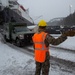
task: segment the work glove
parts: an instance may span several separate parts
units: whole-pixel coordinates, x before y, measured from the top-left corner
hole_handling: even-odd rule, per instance
[[[75,30],[69,30],[67,31],[66,31],[62,34],[65,36],[75,36]]]

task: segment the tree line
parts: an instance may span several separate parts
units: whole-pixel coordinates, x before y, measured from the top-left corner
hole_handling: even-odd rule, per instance
[[[75,12],[72,14],[71,14],[65,18],[63,19],[64,25],[75,25]]]

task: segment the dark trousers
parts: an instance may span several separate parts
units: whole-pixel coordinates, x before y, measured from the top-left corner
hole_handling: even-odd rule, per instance
[[[41,63],[36,61],[35,64],[36,62],[36,68],[35,75],[41,75],[41,71],[42,71],[42,75],[49,75],[50,62],[49,59],[50,61],[50,57],[49,53],[46,53],[46,58],[45,62]]]

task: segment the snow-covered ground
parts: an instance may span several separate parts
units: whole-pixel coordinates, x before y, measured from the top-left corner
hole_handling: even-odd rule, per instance
[[[67,37],[67,39],[65,41],[55,47],[67,48],[65,49],[75,50],[75,43],[74,45],[75,41],[75,36],[71,37]],[[52,36],[54,36],[56,38],[61,35],[59,34],[52,34]]]
[[[75,36],[71,37],[68,37],[67,40],[66,40],[62,43],[57,46],[58,47],[64,48],[72,50],[75,50]]]
[[[51,54],[53,56],[64,60],[63,60],[72,61],[72,62],[75,62],[75,36],[72,37],[67,37],[67,40],[65,40],[64,42],[61,43],[62,43],[56,46],[53,46],[51,45],[52,47],[56,47],[59,48],[59,50],[56,49],[51,49]],[[61,47],[62,49],[67,49],[68,51],[65,50],[65,51],[62,52],[60,49]],[[70,51],[69,51],[70,50]]]
[[[34,62],[33,57],[29,56],[26,54],[16,49],[12,48],[5,44],[1,42],[0,43],[0,75],[26,75],[30,73],[28,72],[34,71],[35,67],[35,66]]]
[[[15,48],[13,48],[6,44],[1,41],[1,37],[0,40],[0,75],[34,75],[35,69],[35,62],[33,56],[29,55],[26,53],[24,53],[20,51]],[[75,75],[75,73],[64,71],[63,71],[59,68],[57,64],[56,65],[55,67],[55,63],[50,70],[50,71],[49,75]],[[68,39],[64,42],[57,46],[66,48],[70,49],[75,50],[75,46],[74,42],[75,40],[75,36],[73,37],[68,37]],[[69,68],[68,70],[70,71]],[[63,58],[63,55],[62,56]]]

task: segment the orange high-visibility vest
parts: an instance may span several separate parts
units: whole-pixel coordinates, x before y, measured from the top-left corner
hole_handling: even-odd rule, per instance
[[[37,62],[44,62],[46,58],[46,52],[49,51],[49,47],[46,47],[45,43],[44,42],[44,41],[46,37],[47,33],[43,32],[39,33],[35,33],[33,37],[32,37],[35,48],[34,54],[35,52],[34,57]]]

